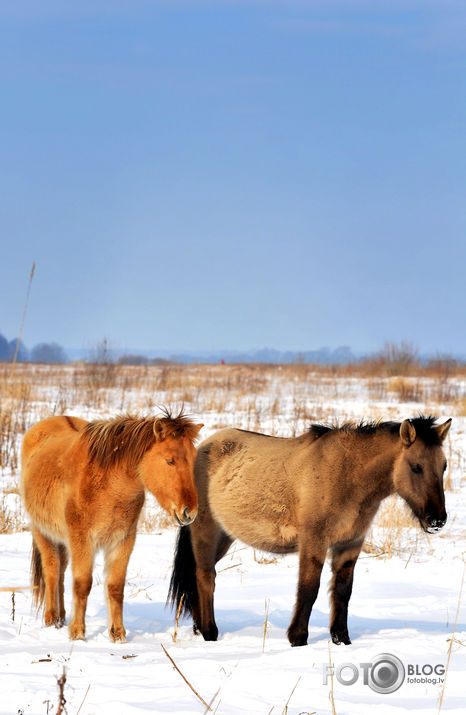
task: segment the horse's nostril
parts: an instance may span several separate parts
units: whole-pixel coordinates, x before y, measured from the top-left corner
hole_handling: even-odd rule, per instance
[[[438,531],[445,525],[446,521],[446,517],[444,518],[437,518],[430,516],[429,515],[426,519],[426,523],[428,526],[429,530],[433,531],[431,532]]]
[[[187,506],[183,510],[178,513],[174,507],[173,511],[173,515],[175,519],[180,526],[186,526],[193,522],[197,515],[197,509],[195,509],[190,512]]]

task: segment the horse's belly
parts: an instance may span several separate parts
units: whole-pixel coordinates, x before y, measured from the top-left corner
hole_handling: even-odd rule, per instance
[[[276,499],[271,499],[269,494],[265,505],[262,491],[258,492],[255,488],[248,489],[247,484],[238,480],[231,479],[227,481],[212,483],[209,492],[209,502],[212,513],[223,529],[233,538],[238,539],[258,549],[275,553],[289,553],[297,550],[298,542],[294,516],[289,504]]]
[[[232,518],[231,514],[223,512],[221,510],[215,510],[215,516],[223,528],[232,538],[237,539],[258,549],[275,553],[290,553],[296,551],[298,547],[297,531],[295,527],[287,524],[279,525],[268,519],[260,519],[252,521],[248,519]]]

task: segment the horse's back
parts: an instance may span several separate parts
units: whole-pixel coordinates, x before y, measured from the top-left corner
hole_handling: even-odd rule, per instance
[[[61,437],[78,432],[84,428],[87,422],[81,418],[66,416],[53,416],[37,423],[32,427],[28,431],[24,436],[22,448],[23,460],[28,456],[46,440],[55,437]]]

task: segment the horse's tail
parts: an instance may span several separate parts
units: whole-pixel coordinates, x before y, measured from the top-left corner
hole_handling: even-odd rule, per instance
[[[43,605],[45,594],[45,582],[43,574],[42,562],[41,555],[34,538],[33,539],[32,545],[31,568],[31,581],[33,589],[33,604],[39,612]]]
[[[198,610],[199,602],[199,598],[196,579],[196,565],[192,545],[191,534],[189,526],[185,526],[180,528],[178,535],[176,546],[173,570],[170,583],[167,601],[184,615],[193,615],[193,609]]]

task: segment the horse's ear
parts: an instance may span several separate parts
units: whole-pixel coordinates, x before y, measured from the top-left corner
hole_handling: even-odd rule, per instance
[[[161,441],[163,440],[165,435],[164,432],[164,426],[161,420],[155,420],[154,423],[153,428],[154,434],[156,438],[157,441]]]
[[[195,433],[195,437],[197,437],[197,436],[204,425],[203,423],[199,423],[199,424],[194,425]]]
[[[442,442],[444,441],[449,431],[451,425],[452,419],[450,418],[444,423],[435,427],[435,431],[436,430],[441,441]]]
[[[405,447],[409,447],[412,443],[413,444],[416,438],[416,431],[412,423],[408,418],[401,423],[400,430],[400,437],[402,442]]]

